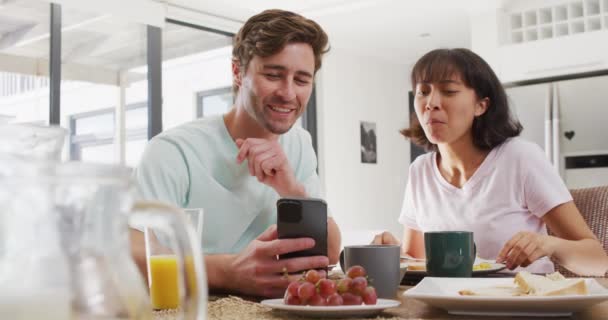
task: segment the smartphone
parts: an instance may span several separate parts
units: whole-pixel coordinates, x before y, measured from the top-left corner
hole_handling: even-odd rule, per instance
[[[311,198],[282,198],[277,201],[277,230],[279,239],[308,237],[315,240],[315,246],[309,249],[285,254],[279,256],[280,259],[310,256],[327,256],[327,205],[325,201],[321,199]]]

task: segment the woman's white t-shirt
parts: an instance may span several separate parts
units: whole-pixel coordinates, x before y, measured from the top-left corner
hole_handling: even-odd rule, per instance
[[[426,154],[419,157],[411,165],[399,222],[410,228],[424,232],[458,230],[473,231],[478,256],[487,259],[495,259],[505,243],[518,232],[525,231],[547,234],[546,226],[540,218],[554,207],[572,200],[569,191],[555,169],[550,164],[541,148],[535,144],[519,138],[511,138],[493,149],[470,179],[460,188],[453,186],[444,179],[437,166],[436,152]],[[554,271],[554,266],[548,258],[541,258],[525,269],[531,272],[545,273]]]

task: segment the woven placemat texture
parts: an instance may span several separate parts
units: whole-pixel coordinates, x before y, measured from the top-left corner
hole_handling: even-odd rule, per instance
[[[229,296],[209,302],[208,309],[208,320],[235,320],[250,319],[273,320],[295,319],[299,320],[312,319],[320,319],[318,318],[310,318],[297,316],[281,311],[275,311],[258,303],[250,301],[234,296]],[[155,320],[177,320],[178,310],[164,310],[162,311],[155,311]],[[389,320],[402,319],[398,317],[384,317],[382,315],[370,319],[385,320]],[[345,319],[348,320],[354,320],[359,318]]]

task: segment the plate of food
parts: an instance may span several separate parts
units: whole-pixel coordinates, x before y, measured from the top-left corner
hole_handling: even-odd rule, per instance
[[[290,283],[285,292],[283,299],[272,299],[264,300],[260,303],[275,310],[285,311],[295,315],[310,317],[339,318],[350,317],[367,317],[376,315],[386,309],[400,306],[400,301],[378,298],[375,288],[368,284],[365,269],[360,266],[352,266],[345,275],[339,278],[325,278],[323,273],[313,270],[309,270],[299,279]]]
[[[567,279],[557,273],[546,276],[534,275],[527,272],[520,272],[513,278],[444,278],[426,277],[415,287],[405,292],[404,296],[422,301],[432,306],[444,309],[451,314],[506,316],[538,316],[542,317],[557,316],[569,316],[573,313],[598,303],[608,300],[608,290],[593,279],[577,278]]]
[[[260,303],[276,310],[281,310],[286,311],[294,315],[309,317],[338,318],[359,317],[367,317],[374,316],[386,309],[396,307],[400,305],[400,301],[385,299],[378,299],[376,305],[367,305],[363,304],[359,305],[323,306],[297,305],[289,305],[285,304],[284,299],[270,299],[268,300],[264,300]]]
[[[506,265],[501,263],[497,263],[493,261],[489,260],[482,259],[477,257],[474,263],[473,268],[473,276],[495,273],[506,269]],[[402,257],[401,261],[407,263],[407,269],[406,276],[427,276],[426,265],[426,261],[423,259],[413,259],[406,257]]]

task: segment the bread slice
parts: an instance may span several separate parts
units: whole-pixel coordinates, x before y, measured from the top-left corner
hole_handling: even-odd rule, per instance
[[[552,280],[566,280],[566,279],[562,274],[558,272],[554,272],[554,273],[546,275],[546,278],[548,278]]]
[[[517,274],[514,281],[522,290],[524,292],[530,295],[543,296],[570,295],[584,295],[588,294],[586,283],[584,279],[566,279],[560,274],[553,274],[546,277],[545,276],[535,275],[525,271],[522,271]]]
[[[501,297],[514,296],[520,296],[526,294],[521,288],[514,286],[496,286],[492,287],[487,287],[472,289],[461,290],[458,292],[460,295],[475,296],[497,296]]]
[[[468,289],[457,291],[460,295],[483,296],[547,296],[570,295],[584,295],[588,294],[586,283],[584,279],[567,279],[558,272],[545,276],[535,275],[525,271],[517,273],[514,279],[514,285],[508,286],[497,286],[472,289]]]

